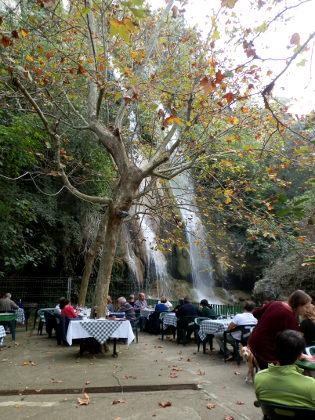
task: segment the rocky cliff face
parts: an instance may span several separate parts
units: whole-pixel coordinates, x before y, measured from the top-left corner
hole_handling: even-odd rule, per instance
[[[303,255],[293,254],[277,260],[273,266],[266,270],[264,277],[255,283],[253,291],[253,296],[256,301],[260,303],[266,300],[285,300],[295,289],[302,289],[312,297],[315,298],[315,271],[309,266],[302,266],[303,262]]]

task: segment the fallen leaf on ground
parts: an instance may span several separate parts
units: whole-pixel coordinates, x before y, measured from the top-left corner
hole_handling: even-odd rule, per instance
[[[53,378],[51,379],[51,383],[63,383],[63,381],[61,380],[57,380]]]
[[[90,402],[90,398],[88,394],[86,393],[84,393],[83,396],[83,398],[78,398],[78,400],[79,406],[84,405],[88,405]]]
[[[225,415],[224,418],[224,420],[234,420],[234,417],[227,415]]]
[[[216,404],[207,404],[207,408],[210,409],[212,409],[216,407]]]
[[[2,359],[2,362],[7,362],[9,360],[7,359]]]
[[[237,404],[239,405],[243,405],[246,403],[242,401],[237,401]]]
[[[173,405],[172,404],[169,400],[168,402],[159,402],[159,406],[161,406],[163,408]]]
[[[21,406],[19,404],[15,404],[15,407],[18,408]]]
[[[240,372],[236,371],[233,373],[236,375],[240,375]]]
[[[123,399],[117,399],[119,400],[115,400],[110,403],[113,405],[120,403],[124,403],[127,401]]]
[[[88,381],[85,381],[87,382],[84,384],[88,385],[92,382]]]
[[[122,379],[126,380],[127,378],[128,380],[128,376],[126,374],[125,377],[124,375]]]
[[[121,420],[121,417],[117,417],[113,420]]]
[[[191,359],[189,358],[188,357],[187,362],[191,362]]]
[[[25,360],[22,364],[22,366],[25,366],[30,365],[30,362],[26,361]]]
[[[176,367],[178,366],[173,366],[172,370],[177,371],[182,371],[182,368]]]
[[[205,375],[205,371],[201,371],[200,368],[197,373],[198,373],[198,375],[204,376]]]
[[[37,366],[39,364],[36,362],[31,362],[32,367],[33,366]]]
[[[179,376],[174,373],[170,373],[170,377],[172,378],[176,378]]]
[[[15,346],[19,346],[21,344],[19,342],[15,342]]]

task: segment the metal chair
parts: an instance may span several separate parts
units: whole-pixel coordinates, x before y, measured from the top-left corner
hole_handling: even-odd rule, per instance
[[[287,420],[291,419],[298,420],[314,420],[315,416],[315,409],[299,407],[294,407],[277,404],[266,401],[258,400],[260,401],[255,401],[254,405],[257,407],[261,407],[264,416],[263,419],[266,420]]]
[[[229,331],[224,331],[224,359],[226,362],[227,356],[227,346],[228,342],[233,347],[234,353],[234,357],[236,360],[238,365],[239,365],[242,359],[240,355],[239,348],[240,343],[244,346],[246,346],[250,335],[255,326],[256,325],[242,325],[236,327]],[[231,333],[236,331],[240,331],[241,332],[241,336],[239,340],[234,339]],[[230,339],[228,341],[227,337],[229,335]]]

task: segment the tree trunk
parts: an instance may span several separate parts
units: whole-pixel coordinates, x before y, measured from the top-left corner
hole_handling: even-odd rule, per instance
[[[79,296],[78,301],[78,306],[85,306],[86,296],[90,278],[94,263],[98,252],[101,246],[103,245],[106,228],[107,220],[107,211],[101,219],[96,237],[94,241],[90,247],[86,255],[85,261],[85,265],[81,283]]]
[[[96,313],[98,317],[106,315],[105,313],[107,302],[107,298],[111,277],[112,268],[119,238],[119,234],[122,223],[122,218],[118,215],[114,206],[109,205],[108,212],[107,226],[104,241],[104,245],[101,257],[98,273],[93,304],[91,312],[91,317],[94,317]]]

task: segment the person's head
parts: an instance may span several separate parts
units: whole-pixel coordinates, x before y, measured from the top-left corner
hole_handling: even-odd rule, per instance
[[[161,303],[167,303],[167,298],[164,296],[162,296],[160,300]]]
[[[301,290],[297,290],[291,294],[288,299],[288,303],[289,305],[293,310],[296,316],[304,316],[305,313],[310,310],[312,299],[308,294]]]
[[[309,309],[307,311],[302,318],[303,320],[307,320],[306,319],[313,321],[311,322],[315,322],[315,306],[311,304]]]
[[[11,299],[12,296],[11,293],[6,293],[5,296],[7,299]]]
[[[252,301],[246,301],[244,305],[244,309],[246,312],[250,312],[250,313],[254,311],[252,310],[254,310],[256,306],[254,302]]]
[[[145,299],[145,293],[141,293],[143,292],[139,293],[139,299],[140,301],[144,301]]]
[[[179,302],[179,305],[183,305],[184,301],[184,298],[180,298],[178,302]]]
[[[65,298],[64,299],[60,304],[60,309],[62,310],[65,306],[70,304],[71,303],[69,299]]]
[[[59,301],[59,305],[60,309],[63,303],[66,299],[65,297],[61,297]]]
[[[107,304],[112,303],[112,299],[111,296],[107,296]]]
[[[211,308],[211,306],[207,300],[208,299],[202,299],[200,302],[200,306],[205,307]]]
[[[190,303],[190,299],[187,295],[185,298],[184,296],[184,303]]]
[[[126,302],[126,298],[124,297],[119,297],[117,300],[119,307],[123,306]]]
[[[130,302],[134,302],[135,297],[134,296],[132,293],[131,295],[129,295],[128,301]]]
[[[289,329],[278,333],[275,340],[276,352],[277,359],[280,365],[287,365],[294,364],[304,350],[306,344],[304,339],[302,335],[298,332],[294,330],[290,330]]]

